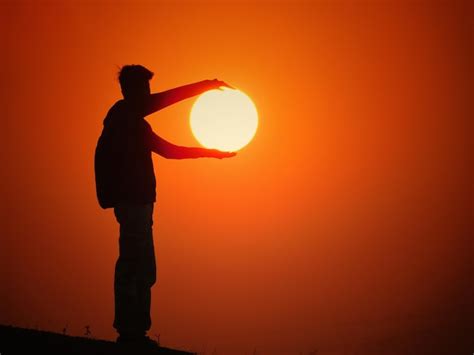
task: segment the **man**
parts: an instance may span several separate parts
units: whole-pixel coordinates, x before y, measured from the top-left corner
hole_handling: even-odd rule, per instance
[[[168,159],[180,159],[209,157],[221,159],[234,156],[236,153],[224,152],[213,149],[183,147],[172,144],[155,134],[144,117],[177,102],[213,89],[229,85],[219,80],[206,80],[151,95],[149,82],[153,76],[152,72],[140,65],[126,65],[120,69],[119,80],[124,99],[115,103],[109,111],[104,121],[104,126],[95,151],[95,167],[96,189],[99,204],[103,209],[114,208],[114,214],[120,226],[119,255],[115,268],[114,286],[115,304],[115,317],[113,325],[119,334],[117,343],[149,346],[157,345],[145,335],[151,325],[150,309],[151,299],[151,288],[156,280],[156,267],[152,232],[154,203],[156,199],[156,184],[151,153],[156,153]]]

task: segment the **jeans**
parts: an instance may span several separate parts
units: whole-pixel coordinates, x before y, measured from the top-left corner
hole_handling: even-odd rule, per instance
[[[151,288],[156,281],[156,265],[152,230],[153,220],[153,203],[147,204],[136,204],[120,203],[114,209],[114,214],[120,225],[119,250],[119,256],[115,268],[114,286],[115,306],[115,317],[113,327],[121,334],[143,336],[151,327],[150,307],[151,303]]]

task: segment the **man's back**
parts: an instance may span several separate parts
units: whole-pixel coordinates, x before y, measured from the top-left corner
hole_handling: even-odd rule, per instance
[[[95,167],[96,187],[99,203],[102,208],[114,207],[118,202],[147,203],[156,202],[156,184],[151,155],[151,150],[147,143],[147,135],[151,133],[151,127],[126,101],[120,100],[110,109],[104,121],[104,126],[95,151]]]

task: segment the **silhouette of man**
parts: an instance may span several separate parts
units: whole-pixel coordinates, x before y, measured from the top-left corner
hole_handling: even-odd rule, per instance
[[[175,145],[156,135],[144,117],[175,103],[213,89],[228,85],[221,80],[206,80],[151,95],[149,83],[153,76],[152,72],[140,65],[126,65],[120,69],[119,80],[124,99],[117,102],[111,107],[103,123],[103,128],[96,147],[94,161],[97,198],[102,209],[114,208],[114,214],[120,226],[119,247],[119,255],[115,268],[114,285],[115,307],[114,327],[119,334],[117,343],[152,346],[157,344],[145,335],[151,326],[150,308],[151,302],[151,288],[156,280],[156,266],[152,231],[154,202],[156,201],[156,184],[151,153],[156,153],[168,159],[182,159],[208,157],[221,159],[234,156],[235,153],[195,147],[184,147]]]

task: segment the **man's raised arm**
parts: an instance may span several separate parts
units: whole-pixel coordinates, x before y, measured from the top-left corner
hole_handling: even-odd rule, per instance
[[[215,80],[205,80],[191,84],[186,85],[150,95],[150,100],[148,106],[145,111],[145,115],[151,114],[166,107],[175,103],[200,94],[206,91],[223,87],[233,88],[221,80],[213,79]]]

